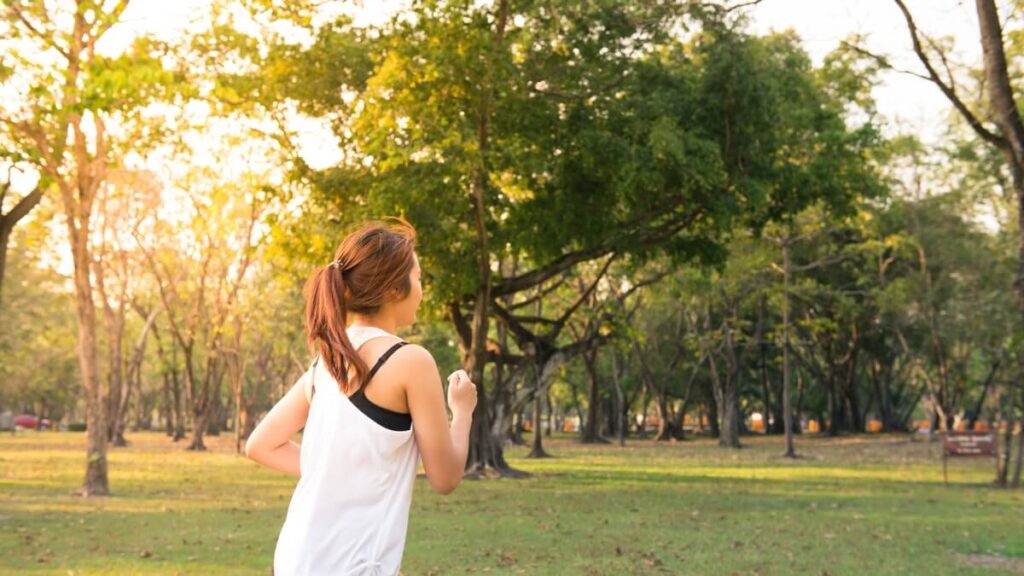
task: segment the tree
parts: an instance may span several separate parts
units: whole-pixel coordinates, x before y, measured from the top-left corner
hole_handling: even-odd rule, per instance
[[[142,107],[163,92],[173,76],[162,65],[159,46],[143,38],[135,42],[127,53],[112,58],[97,52],[97,44],[120,18],[129,1],[103,2],[81,0],[57,5],[23,1],[5,2],[2,13],[13,37],[19,41],[3,55],[13,60],[20,84],[28,89],[19,91],[19,107],[0,118],[14,139],[21,158],[40,174],[39,188],[45,193],[56,192],[61,201],[73,263],[79,334],[79,361],[87,407],[87,463],[82,495],[103,495],[109,493],[106,457],[106,418],[97,362],[96,314],[92,280],[92,221],[96,196],[111,167],[121,161],[124,145],[140,145],[131,127],[140,121]],[[11,78],[9,65],[3,79]]]
[[[948,67],[944,76],[934,62],[935,57],[946,63],[945,55],[918,28],[911,12],[902,0],[894,0],[905,20],[913,45],[914,52],[927,72],[922,76],[935,85],[946,97],[976,135],[987,145],[999,151],[1009,174],[1014,197],[1016,201],[1018,260],[1013,282],[1021,323],[1018,330],[1024,329],[1024,228],[1021,224],[1024,220],[1024,125],[1018,108],[1015,89],[1011,80],[1006,53],[1007,43],[995,0],[976,0],[980,38],[982,47],[984,76],[983,90],[987,97],[987,110],[990,114],[990,123],[965,100],[963,94]],[[995,479],[1000,486],[1008,485],[1013,430],[1016,425],[1017,411],[1015,405],[1024,403],[1024,353],[1019,350],[1015,352],[1018,375],[1009,391],[1008,431],[1005,442],[1004,453],[1007,457]],[[1020,473],[1024,459],[1024,443],[1018,443],[1013,485],[1020,486]]]
[[[220,398],[223,380],[229,367],[224,350],[233,348],[227,338],[229,325],[238,312],[240,294],[247,280],[258,249],[267,236],[261,225],[275,193],[257,174],[243,174],[238,181],[223,181],[240,175],[214,173],[212,167],[208,171],[196,170],[183,185],[190,187],[192,220],[177,224],[159,221],[146,228],[133,231],[157,285],[161,302],[166,312],[168,328],[182,354],[183,368],[181,372],[185,402],[191,409],[193,428],[189,450],[206,451],[203,439],[208,425],[220,419]],[[235,357],[236,377],[241,378],[244,368]],[[236,334],[240,337],[242,327],[237,327]],[[244,190],[237,188],[245,185],[252,186]]]

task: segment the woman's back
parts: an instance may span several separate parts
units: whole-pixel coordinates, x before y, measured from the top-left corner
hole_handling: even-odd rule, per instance
[[[419,457],[411,422],[406,430],[388,429],[380,415],[391,411],[378,406],[372,412],[373,404],[365,399],[357,405],[339,389],[338,383],[319,361],[302,377],[312,380],[313,393],[301,447],[301,477],[293,495],[275,552],[275,572],[276,576],[297,575],[370,575],[397,574],[400,566],[408,522],[408,514]],[[356,350],[373,337],[392,336],[383,330],[370,327],[348,328],[348,336]],[[378,383],[383,387],[393,384],[382,378]],[[391,422],[402,418],[392,413]]]
[[[399,327],[413,325],[422,297],[421,272],[415,250],[415,230],[401,219],[392,227],[373,222],[346,236],[329,264],[315,269],[304,288],[306,340],[321,352],[318,361],[273,406],[246,440],[246,456],[266,466],[299,477],[276,548],[274,562],[276,575],[397,575],[404,547],[413,487],[420,459],[431,487],[440,494],[450,494],[462,479],[468,455],[472,414],[476,405],[476,388],[464,370],[457,370],[448,377],[447,402],[452,414],[449,422],[445,393],[435,361],[427,349],[414,345],[406,346],[393,334]],[[290,438],[304,428],[302,445]]]

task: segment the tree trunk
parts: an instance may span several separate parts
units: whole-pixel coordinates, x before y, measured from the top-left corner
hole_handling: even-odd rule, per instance
[[[721,414],[722,424],[719,439],[719,445],[723,447],[736,448],[741,447],[740,439],[741,429],[741,415],[739,407],[739,396],[738,391],[735,386],[726,386],[722,399],[725,408]]]
[[[119,430],[115,431],[115,435],[119,434],[123,438],[128,412],[128,405],[134,392],[135,400],[135,430],[139,430],[142,426],[143,413],[146,409],[143,405],[141,389],[142,368],[149,331],[153,328],[156,318],[162,308],[156,306],[152,311],[144,315],[145,321],[135,345],[128,367],[127,376],[127,387],[122,397],[121,405],[119,410],[122,416],[118,425]]]
[[[174,416],[176,413],[174,406],[174,397],[171,388],[170,372],[165,372],[162,375],[164,405],[161,411],[164,419],[166,435],[170,437],[174,436]]]
[[[1022,429],[1017,440],[1016,458],[1016,462],[1014,474],[1011,486],[1014,488],[1019,488],[1021,484],[1022,468],[1022,463],[1024,463],[1024,425],[1022,425]],[[1020,386],[1021,398],[1021,406],[1024,407],[1024,386]],[[1010,429],[1010,436],[1012,439],[1012,426]]]
[[[212,389],[211,399],[209,406],[208,414],[206,418],[207,424],[205,435],[215,437],[219,437],[223,427],[222,421],[224,410],[223,402],[220,393],[220,385],[219,382],[213,391]]]
[[[514,416],[512,432],[510,436],[510,441],[513,445],[520,446],[526,445],[523,437],[525,412],[521,410]]]
[[[758,345],[760,353],[759,363],[761,383],[761,388],[763,408],[762,420],[763,430],[764,434],[770,434],[774,432],[778,422],[773,419],[774,412],[770,389],[767,365],[767,342],[763,340]],[[766,314],[766,305],[767,295],[763,293],[759,301],[760,313],[762,316]]]
[[[474,411],[470,437],[470,446],[466,469],[467,473],[478,476],[483,475],[489,469],[502,476],[527,476],[523,472],[512,469],[504,459],[501,439],[493,435],[490,409],[484,378],[484,369],[487,358],[487,340],[489,321],[492,281],[487,220],[486,184],[488,178],[486,160],[489,147],[489,123],[491,115],[493,88],[486,85],[477,117],[477,142],[480,158],[469,177],[474,220],[473,226],[476,237],[477,275],[477,284],[469,334],[460,328],[460,350],[463,367],[477,386],[478,402]],[[500,46],[503,41],[508,14],[508,0],[500,0],[496,11],[494,41],[495,46]],[[458,303],[454,307],[458,315]]]
[[[197,412],[193,412],[193,427],[192,438],[187,450],[194,451],[207,451],[203,438],[205,430],[207,425],[209,414],[205,409]]]
[[[708,402],[708,420],[711,436],[715,438],[720,438],[721,434],[721,428],[719,424],[718,407],[718,402],[715,394],[713,394]]]
[[[556,407],[552,399],[550,387],[548,387],[545,396],[546,403],[549,411],[549,426],[546,432],[547,436],[550,438],[554,430],[561,430],[558,420]]]
[[[530,458],[548,458],[552,456],[544,451],[542,443],[542,395],[538,393],[534,395],[532,420],[533,436],[532,448],[527,457]]]
[[[244,442],[248,435],[243,428],[245,424],[249,419],[248,412],[241,394],[236,393],[234,398],[235,406],[234,435],[236,454],[242,454],[244,451]]]
[[[890,378],[882,376],[883,370],[879,362],[873,360],[871,369],[873,382],[875,387],[875,392],[878,399],[879,412],[881,417],[882,427],[882,432],[890,432],[894,431],[894,418],[890,387]]]
[[[583,354],[584,365],[587,376],[587,412],[581,437],[581,443],[608,443],[599,433],[599,418],[600,398],[599,383],[597,371],[597,350],[590,350]]]
[[[616,424],[615,428],[619,447],[625,446],[626,422],[628,418],[628,408],[622,388],[621,383],[621,375],[617,352],[613,349],[611,353],[612,371],[612,379],[616,397]]]
[[[1001,362],[1000,360],[994,361],[986,378],[983,384],[983,388],[981,393],[967,424],[967,429],[972,430],[979,419],[983,409],[985,401],[991,385],[994,380]]]
[[[791,367],[789,329],[789,313],[790,303],[789,299],[790,267],[789,238],[783,243],[784,275],[783,310],[782,309],[783,323],[783,411],[785,442],[784,458],[796,458],[793,435],[793,416],[791,398]]]
[[[102,396],[97,361],[96,324],[95,307],[90,276],[91,260],[88,243],[89,214],[68,214],[69,232],[72,244],[77,313],[79,329],[78,340],[79,362],[85,390],[87,435],[87,468],[81,492],[86,496],[109,495],[107,456],[107,430],[105,400]]]
[[[719,446],[723,447],[740,448],[740,430],[739,421],[740,417],[737,391],[728,384],[729,377],[721,378],[713,354],[709,354],[709,362],[712,382],[714,389],[714,403],[717,414],[721,419],[721,423],[718,429]]]
[[[829,358],[829,364],[826,379],[827,408],[829,420],[827,427],[829,436],[838,436],[840,424],[842,419],[841,415],[842,409],[836,389],[834,364],[831,358],[831,352],[828,350]]]
[[[634,340],[633,345],[633,350],[640,362],[642,380],[644,387],[648,392],[648,397],[653,398],[658,420],[658,429],[656,434],[655,441],[666,441],[676,439],[679,431],[675,428],[674,415],[669,406],[668,391],[665,381],[658,382],[648,363],[646,353],[639,343]]]
[[[803,375],[803,371],[798,369],[797,372],[797,402],[794,416],[796,420],[792,429],[795,434],[801,434],[802,432],[801,424],[804,407],[804,391],[805,389]]]
[[[173,407],[175,423],[174,428],[173,441],[177,442],[186,438],[186,421],[185,396],[176,361],[176,353],[177,347],[172,347],[172,362],[170,370],[172,385],[173,398],[174,402]]]

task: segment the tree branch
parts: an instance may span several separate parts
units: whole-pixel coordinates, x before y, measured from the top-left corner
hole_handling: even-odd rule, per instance
[[[29,31],[31,35],[56,51],[67,60],[71,60],[71,56],[68,50],[58,44],[55,39],[57,35],[52,31],[45,31],[30,21],[22,11],[20,6],[16,2],[7,3],[8,13],[8,20],[12,21],[16,20],[21,23],[23,27]]]
[[[894,0],[904,16],[912,41],[914,51],[928,72],[928,79],[936,85],[980,137],[991,144],[1005,150],[1010,145],[1004,137],[996,134],[987,129],[959,97],[952,86],[942,80],[933,66],[922,45],[921,36],[911,13],[902,0]]]

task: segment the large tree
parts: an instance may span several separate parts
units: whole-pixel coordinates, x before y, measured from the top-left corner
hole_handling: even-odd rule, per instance
[[[422,2],[371,31],[342,18],[315,29],[308,47],[280,41],[267,51],[239,50],[247,58],[263,62],[259,78],[240,74],[231,85],[255,102],[295,102],[299,111],[330,121],[344,158],[338,166],[323,171],[301,170],[296,175],[314,184],[318,213],[336,218],[345,226],[363,218],[402,213],[419,228],[422,260],[430,282],[431,296],[458,334],[463,366],[483,385],[484,365],[495,356],[493,317],[518,330],[519,353],[539,358],[562,347],[549,328],[575,306],[549,307],[547,320],[526,325],[503,311],[540,297],[579,266],[612,258],[641,259],[663,254],[674,264],[719,262],[724,256],[723,239],[739,225],[756,229],[824,196],[840,206],[871,190],[865,151],[875,136],[871,130],[849,130],[842,118],[842,109],[824,93],[795,37],[754,38],[737,30],[731,14],[720,6],[685,2],[517,3],[501,0],[490,4]],[[497,390],[481,385],[468,468],[508,471],[490,419]],[[239,45],[233,37],[224,36],[223,45]],[[685,42],[677,38],[682,28],[690,31]],[[272,9],[261,16],[283,17]]]
[[[93,264],[92,243],[94,207],[98,192],[111,168],[120,164],[127,147],[139,147],[147,138],[133,128],[140,126],[144,106],[161,95],[174,76],[165,70],[161,57],[162,48],[142,37],[121,55],[111,56],[97,51],[98,43],[121,18],[129,0],[106,1],[82,0],[54,3],[18,1],[4,2],[1,13],[15,42],[5,44],[3,79],[17,87],[17,104],[0,115],[22,159],[38,172],[40,191],[56,195],[61,203],[73,265],[77,315],[79,360],[87,409],[87,459],[83,495],[101,495],[109,493],[106,456],[107,426],[97,356],[96,312],[91,272]]]
[[[1017,89],[1014,84],[1007,54],[1011,41],[1004,33],[1003,26],[995,0],[975,0],[979,34],[983,58],[983,82],[978,84],[985,98],[984,102],[974,103],[955,76],[947,54],[942,50],[941,45],[930,38],[918,26],[912,12],[903,0],[894,0],[906,24],[914,51],[924,69],[922,76],[938,88],[981,141],[999,152],[1003,160],[1002,168],[1008,172],[1010,188],[1016,202],[1017,248],[1017,268],[1014,274],[1013,287],[1021,320],[1019,331],[1024,330],[1024,228],[1021,224],[1024,220],[1024,124],[1017,103]],[[996,478],[998,484],[1005,486],[1009,483],[1013,432],[1020,407],[1024,409],[1024,352],[1018,350],[1014,354],[1017,362],[1018,376],[1010,387],[1007,418],[1008,422],[1003,461]],[[1018,443],[1012,484],[1019,487],[1024,456],[1024,443]]]

